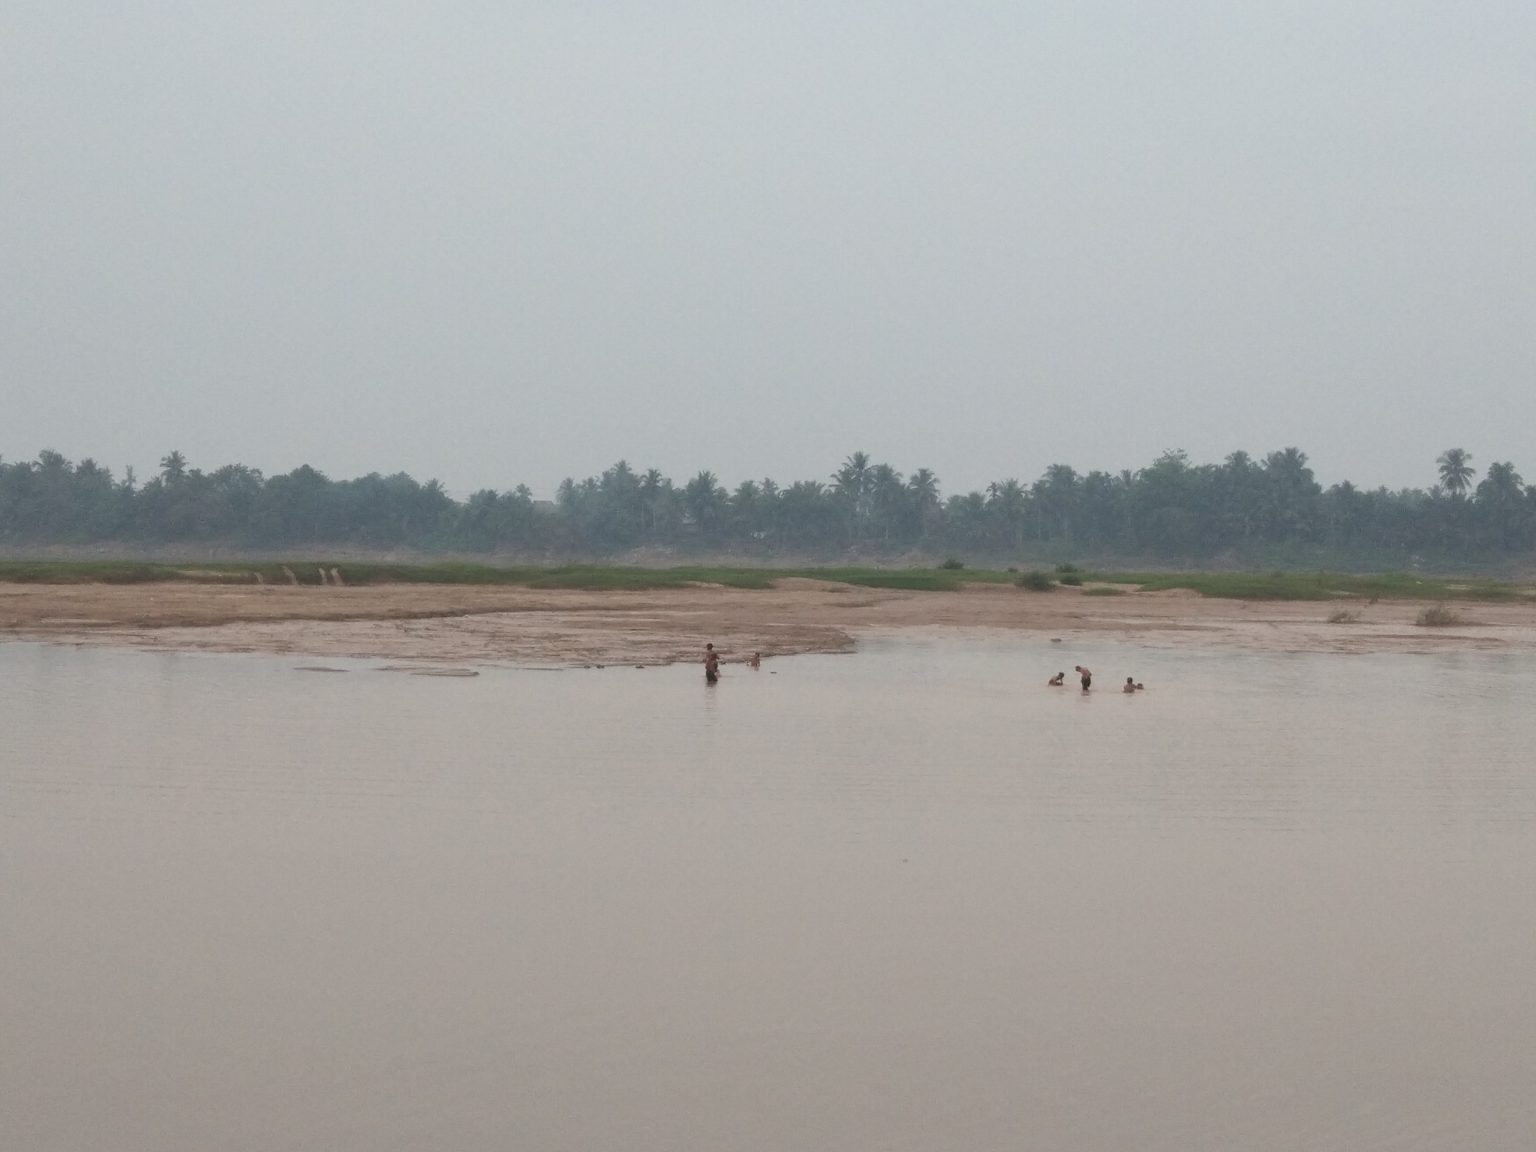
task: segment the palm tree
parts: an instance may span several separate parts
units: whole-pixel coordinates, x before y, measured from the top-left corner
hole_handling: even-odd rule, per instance
[[[986,499],[980,491],[973,491],[964,495],[956,494],[950,497],[944,506],[947,535],[951,543],[956,543],[973,548],[981,541],[985,533],[987,514]]]
[[[1082,478],[1080,503],[1081,509],[1080,521],[1088,538],[1101,543],[1114,538],[1119,531],[1120,508],[1123,503],[1123,496],[1114,477],[1110,473],[1095,469]]]
[[[774,480],[765,477],[759,484],[759,495],[765,534],[765,538],[775,538],[778,532],[780,515],[780,502],[781,490]]]
[[[857,538],[858,530],[868,513],[868,499],[870,488],[870,461],[867,454],[861,451],[853,453],[833,475],[834,494],[844,508],[850,541]]]
[[[748,479],[741,482],[730,498],[731,507],[736,528],[741,536],[749,538],[757,538],[761,516],[761,489],[756,481]]]
[[[889,465],[881,463],[873,466],[869,471],[869,483],[871,518],[877,525],[882,535],[882,543],[889,544],[893,527],[897,527],[903,516],[906,499],[906,491],[901,474]]]
[[[1478,508],[1490,525],[1495,543],[1502,552],[1511,548],[1511,536],[1518,532],[1524,516],[1524,499],[1523,480],[1511,462],[1497,462],[1489,466],[1486,478],[1477,486],[1476,497]]]
[[[907,488],[916,507],[922,512],[939,505],[939,479],[933,471],[927,468],[918,468],[908,480]]]
[[[926,538],[929,534],[931,525],[941,516],[941,504],[938,478],[933,471],[927,468],[919,468],[909,479],[907,485],[908,505],[916,519],[920,538]]]
[[[787,538],[803,544],[823,536],[831,538],[831,526],[835,521],[835,510],[827,499],[825,487],[819,481],[808,480],[796,482],[782,492],[778,501]],[[825,522],[827,529],[823,534],[822,526]]]
[[[1049,465],[1042,477],[1031,487],[1041,513],[1050,515],[1055,521],[1053,527],[1056,533],[1069,541],[1072,536],[1072,518],[1077,499],[1078,476],[1072,466],[1057,463]]]
[[[720,512],[728,496],[712,472],[703,470],[687,483],[684,489],[684,499],[687,510],[702,535],[711,533],[719,517]]]
[[[867,454],[861,451],[850,455],[832,477],[834,487],[838,493],[851,498],[857,498],[863,495],[867,487],[870,465],[870,460]]]
[[[1460,448],[1453,448],[1445,451],[1438,457],[1437,464],[1442,485],[1453,498],[1462,498],[1469,486],[1474,473],[1471,463],[1472,455]]]
[[[1518,502],[1522,497],[1524,486],[1523,479],[1511,462],[1497,462],[1489,466],[1485,480],[1477,486],[1476,495],[1479,500],[1490,499],[1496,502]],[[84,469],[86,462],[82,461],[80,468]]]
[[[1262,493],[1262,512],[1273,539],[1302,539],[1316,520],[1316,504],[1322,492],[1309,467],[1307,455],[1293,446],[1267,454],[1261,471]]]
[[[1025,518],[1028,508],[1028,493],[1016,478],[1009,478],[1001,482],[994,482],[988,485],[988,506],[1006,529],[1010,529],[1014,535],[1013,544],[1016,549],[1022,548]]]
[[[639,484],[642,518],[648,515],[653,532],[657,525],[658,498],[664,485],[664,478],[661,472],[654,467],[648,469],[640,479]]]
[[[1325,493],[1322,501],[1325,523],[1332,543],[1349,545],[1358,531],[1362,500],[1360,492],[1352,483],[1346,480],[1335,485]]]
[[[184,479],[186,472],[186,458],[177,450],[173,450],[171,453],[161,459],[160,464],[162,471],[162,477],[167,485],[175,484]]]
[[[1229,541],[1248,541],[1257,531],[1261,517],[1262,471],[1246,451],[1238,450],[1228,454],[1218,473],[1218,518],[1221,534]]]

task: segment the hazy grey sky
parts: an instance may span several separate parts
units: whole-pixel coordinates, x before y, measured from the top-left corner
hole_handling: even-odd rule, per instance
[[[1065,461],[1080,469],[1138,467],[1176,446],[1202,461],[1296,444],[1326,482],[1427,486],[1439,451],[1453,445],[1536,472],[1536,6],[1522,0],[1150,3],[1124,0],[970,3],[272,3],[0,0],[0,452],[10,459],[46,448],[148,471],[173,446],[204,467],[239,460],[276,473],[308,461],[337,477],[403,469],[458,491],[526,482],[541,493],[623,458],[682,478],[706,466],[726,480],[823,478],[855,448],[905,470],[934,467],[948,493]]]

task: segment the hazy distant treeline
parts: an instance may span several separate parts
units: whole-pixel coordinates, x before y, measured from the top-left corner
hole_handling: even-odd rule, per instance
[[[554,502],[535,501],[524,485],[507,491],[482,490],[458,502],[435,480],[422,483],[403,473],[335,481],[308,465],[274,477],[238,463],[202,472],[175,451],[162,460],[160,473],[141,484],[130,469],[120,478],[88,458],[77,463],[46,450],[34,461],[0,462],[0,543],[9,545],[122,543],[290,547],[412,548],[557,557],[615,553],[643,546],[756,555],[926,552],[997,557],[1027,552],[1191,560],[1299,546],[1347,557],[1501,558],[1536,550],[1536,487],[1527,488],[1512,463],[1493,463],[1479,481],[1468,452],[1451,448],[1436,460],[1435,483],[1425,490],[1364,490],[1346,481],[1324,490],[1315,480],[1303,452],[1288,447],[1259,459],[1236,451],[1219,464],[1192,464],[1183,452],[1168,452],[1140,471],[1078,473],[1066,464],[1053,464],[1033,484],[1004,478],[979,491],[943,495],[937,475],[922,467],[908,476],[856,452],[825,480],[746,481],[729,491],[707,470],[679,485],[655,469],[639,473],[622,461],[595,478],[564,480]]]

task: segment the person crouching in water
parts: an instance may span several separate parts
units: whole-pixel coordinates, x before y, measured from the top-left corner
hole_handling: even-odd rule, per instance
[[[1091,674],[1090,670],[1083,666],[1074,666],[1074,670],[1080,675],[1081,688],[1084,693],[1090,691],[1091,683]]]
[[[719,677],[719,657],[711,642],[705,645],[704,666],[706,683],[713,684],[717,682]]]
[[[1052,677],[1047,682],[1049,686],[1064,686],[1064,672],[1058,672]]]
[[[1138,689],[1132,677],[1128,677],[1122,689],[1122,693],[1132,694]]]

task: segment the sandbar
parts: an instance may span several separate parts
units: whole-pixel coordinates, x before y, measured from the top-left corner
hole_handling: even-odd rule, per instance
[[[354,587],[235,586],[212,584],[0,584],[0,639],[214,652],[288,653],[314,658],[368,658],[429,664],[567,667],[622,665],[654,666],[693,660],[707,639],[735,662],[758,650],[765,656],[852,651],[861,635],[918,629],[1022,632],[1063,639],[1089,634],[1167,645],[1236,645],[1267,650],[1358,652],[1408,650],[1536,648],[1536,603],[1466,603],[1453,606],[1464,623],[1439,629],[1415,625],[1420,601],[1345,602],[1357,620],[1330,624],[1340,601],[1242,601],[1204,597],[1186,590],[1143,592],[1121,588],[1111,595],[1070,587],[1035,593],[1004,585],[972,583],[954,591],[887,590],[787,577],[764,591],[707,585],[653,590],[553,590],[498,586],[396,584]]]

